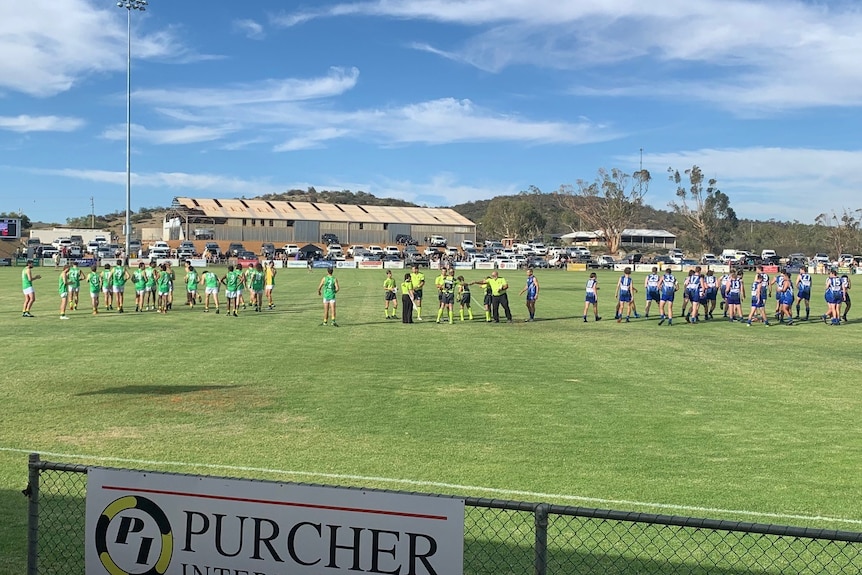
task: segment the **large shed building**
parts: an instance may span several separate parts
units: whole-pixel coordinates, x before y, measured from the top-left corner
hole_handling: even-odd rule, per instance
[[[320,242],[323,234],[334,233],[344,244],[394,244],[399,234],[409,235],[421,242],[426,237],[440,235],[446,238],[450,245],[457,245],[464,239],[476,240],[476,224],[450,208],[401,207],[319,203],[300,201],[274,201],[239,199],[208,199],[177,197],[166,217],[166,222],[179,220],[182,235],[189,239],[196,239],[196,231],[207,230],[214,240],[289,243]]]

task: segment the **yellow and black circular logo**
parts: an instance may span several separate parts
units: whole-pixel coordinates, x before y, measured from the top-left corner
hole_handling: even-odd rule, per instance
[[[97,553],[102,564],[111,575],[163,575],[169,566],[173,551],[173,536],[170,524],[166,515],[152,500],[138,496],[125,496],[114,501],[105,508],[98,519],[95,532],[95,541]]]

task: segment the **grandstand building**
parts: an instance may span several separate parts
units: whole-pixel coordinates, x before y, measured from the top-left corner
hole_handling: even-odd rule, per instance
[[[208,199],[177,197],[166,215],[165,230],[166,239],[207,239],[242,242],[303,243],[320,242],[324,234],[335,234],[344,244],[395,244],[398,235],[410,235],[421,243],[427,236],[438,235],[445,237],[450,245],[458,245],[464,239],[476,240],[476,224],[450,208],[403,207],[318,203],[299,201],[274,201],[239,199]]]

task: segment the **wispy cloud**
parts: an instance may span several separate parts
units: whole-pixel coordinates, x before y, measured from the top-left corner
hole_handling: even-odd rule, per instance
[[[271,79],[249,84],[239,84],[222,88],[158,89],[137,90],[134,94],[136,101],[159,106],[175,106],[179,101],[188,108],[213,108],[257,104],[310,100],[336,96],[352,89],[357,83],[359,76],[359,69],[330,68],[328,75],[307,79]]]
[[[272,20],[276,25],[293,26],[318,18],[354,16],[425,20],[462,25],[469,37],[456,46],[444,47],[416,41],[413,47],[497,73],[512,65],[528,65],[570,71],[595,71],[596,81],[588,85],[576,80],[573,89],[582,93],[698,99],[736,110],[775,110],[827,105],[842,106],[862,104],[862,68],[858,64],[858,54],[862,52],[862,13],[855,4],[844,2],[814,3],[797,0],[701,0],[697,2],[670,0],[656,4],[618,0],[595,2],[560,2],[556,0],[379,0],[343,3],[318,10],[288,13]]]
[[[52,131],[61,132],[71,132],[83,127],[85,123],[82,119],[70,117],[46,116],[38,116],[21,115],[13,117],[5,116],[0,116],[0,129],[23,133],[32,132],[48,132]]]
[[[187,144],[212,141],[221,139],[235,131],[234,127],[226,127],[188,126],[172,129],[149,129],[134,123],[131,127],[133,137],[136,141],[140,140],[155,145]],[[109,128],[103,132],[102,137],[111,140],[125,140],[127,134],[125,125],[118,125]]]
[[[283,143],[273,148],[274,152],[285,152],[322,147],[324,142],[345,136],[350,131],[331,127],[309,131],[300,136],[294,137]]]
[[[266,34],[263,25],[251,19],[244,19],[240,20],[235,20],[233,23],[234,30],[246,36],[247,38],[255,40],[261,40],[265,38]]]

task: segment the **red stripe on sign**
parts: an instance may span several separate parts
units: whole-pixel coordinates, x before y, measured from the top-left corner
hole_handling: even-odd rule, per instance
[[[352,508],[293,502],[256,499],[226,496],[206,494],[171,491],[141,488],[134,488],[104,485],[101,489],[110,490],[176,496],[259,504],[275,505],[301,508],[348,512],[405,517],[445,521],[449,517],[374,509]]]

